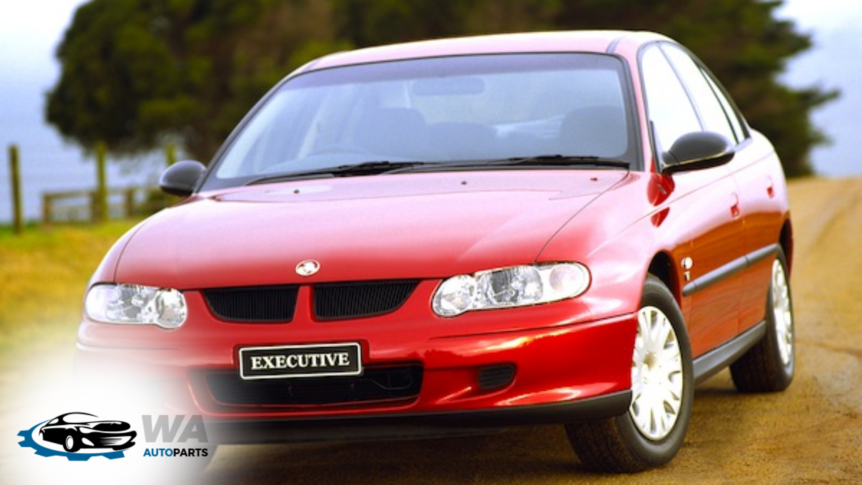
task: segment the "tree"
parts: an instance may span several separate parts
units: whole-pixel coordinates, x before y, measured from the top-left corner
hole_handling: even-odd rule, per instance
[[[796,32],[792,23],[773,17],[781,0],[579,0],[245,0],[93,0],[80,8],[57,53],[63,65],[63,76],[49,96],[48,118],[64,135],[88,147],[103,139],[115,153],[146,150],[165,137],[178,139],[191,154],[206,161],[249,108],[280,78],[310,59],[337,50],[421,39],[500,32],[605,28],[659,31],[683,43],[704,61],[725,84],[753,127],[764,132],[774,143],[789,176],[810,174],[809,150],[826,139],[809,121],[810,112],[838,95],[815,87],[795,91],[777,80],[789,59],[812,46],[809,38]]]
[[[64,135],[88,149],[103,140],[113,153],[128,154],[149,150],[166,139],[178,141],[190,155],[207,161],[237,123],[261,96],[288,72],[321,54],[350,47],[334,39],[329,25],[330,5],[328,1],[226,0],[93,0],[79,8],[57,52],[62,68],[61,79],[48,95],[47,118]]]
[[[778,77],[784,70],[788,60],[811,47],[811,37],[795,32],[793,23],[776,19],[774,13],[783,0],[656,0],[648,3],[635,0],[583,0],[563,3],[557,17],[557,24],[569,28],[615,28],[658,31],[682,43],[704,61],[728,89],[752,127],[764,133],[774,144],[789,177],[813,174],[809,159],[811,148],[828,140],[810,121],[810,112],[839,95],[837,91],[823,91],[817,87],[795,90],[780,83]]]

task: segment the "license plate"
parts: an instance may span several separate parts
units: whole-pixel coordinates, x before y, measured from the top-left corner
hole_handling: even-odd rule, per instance
[[[263,347],[248,347],[239,349],[240,377],[245,380],[338,376],[350,376],[362,374],[361,347],[359,343],[298,345]]]

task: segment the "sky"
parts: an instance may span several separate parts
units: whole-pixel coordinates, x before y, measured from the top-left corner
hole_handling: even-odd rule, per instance
[[[29,118],[34,112],[41,117],[44,92],[52,86],[59,74],[59,66],[54,58],[53,53],[71,19],[72,14],[76,7],[83,2],[79,0],[40,0],[20,1],[13,0],[0,3],[0,84],[2,96],[0,100],[0,122],[8,122],[9,118],[25,115]],[[5,136],[1,135],[0,141],[4,141]]]
[[[815,125],[831,139],[831,144],[814,148],[811,157],[815,169],[819,174],[835,176],[862,175],[862,84],[862,5],[862,0],[789,0],[780,12],[780,16],[794,20],[799,30],[813,36],[814,47],[793,60],[782,80],[795,87],[820,86],[829,89],[839,88],[841,92],[839,99],[826,105],[813,113],[812,119]]]
[[[32,218],[39,215],[40,193],[47,190],[72,190],[93,187],[93,165],[77,147],[63,141],[54,129],[46,124],[43,117],[45,94],[59,78],[59,65],[54,57],[54,51],[71,19],[75,9],[86,0],[5,0],[0,3],[0,222],[11,220],[11,208],[8,183],[7,145],[14,143],[21,148],[23,177],[30,192],[25,191],[25,213]],[[814,123],[834,141],[831,145],[816,148],[812,154],[813,165],[819,174],[827,176],[862,175],[862,115],[862,25],[862,0],[786,0],[778,16],[794,20],[800,31],[813,35],[816,47],[792,61],[783,79],[794,87],[818,85],[828,89],[842,89],[842,98],[813,113]],[[115,164],[109,169],[110,186],[139,185],[156,179],[161,166],[151,161],[132,164]]]
[[[8,146],[14,143],[19,147],[23,185],[23,211],[26,219],[39,219],[41,212],[41,196],[43,192],[92,189],[96,184],[95,163],[75,145],[64,141],[55,129],[44,122],[45,95],[59,79],[60,67],[54,56],[55,50],[71,20],[76,8],[85,0],[1,0],[0,5],[0,225],[12,220],[12,205],[9,181]],[[108,165],[108,185],[113,188],[154,184],[162,167],[161,161],[151,157],[128,163]]]

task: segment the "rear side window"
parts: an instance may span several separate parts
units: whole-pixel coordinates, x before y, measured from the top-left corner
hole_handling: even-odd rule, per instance
[[[739,113],[733,106],[720,87],[716,83],[714,79],[708,72],[701,70],[705,78],[715,94],[728,116],[733,130],[737,138],[740,142],[748,138],[748,133],[742,121],[741,115]]]

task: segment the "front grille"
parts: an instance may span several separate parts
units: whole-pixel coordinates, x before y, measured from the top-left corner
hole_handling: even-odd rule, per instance
[[[292,406],[315,405],[345,405],[407,400],[413,400],[418,396],[422,381],[422,367],[418,364],[392,367],[366,368],[362,376],[329,377],[321,378],[298,378],[255,380],[250,381],[242,380],[236,372],[220,372],[207,375],[206,380],[211,396],[220,404],[232,406]]]
[[[403,305],[410,296],[418,284],[417,280],[392,280],[388,281],[338,283],[315,285],[313,290],[314,298],[314,315],[321,320],[330,320],[369,317],[393,312]]]
[[[297,300],[298,286],[292,286],[210,289],[202,291],[212,312],[219,318],[223,320],[237,322],[262,322],[266,323],[287,322],[292,320]]]
[[[381,315],[393,312],[402,306],[410,296],[418,284],[418,280],[389,280],[383,281],[317,284],[312,287],[314,316],[319,320],[333,320],[359,318]],[[285,286],[229,288],[207,289],[202,291],[210,309],[219,319],[232,322],[258,322],[267,323],[288,322],[292,320],[297,302],[298,285]]]

